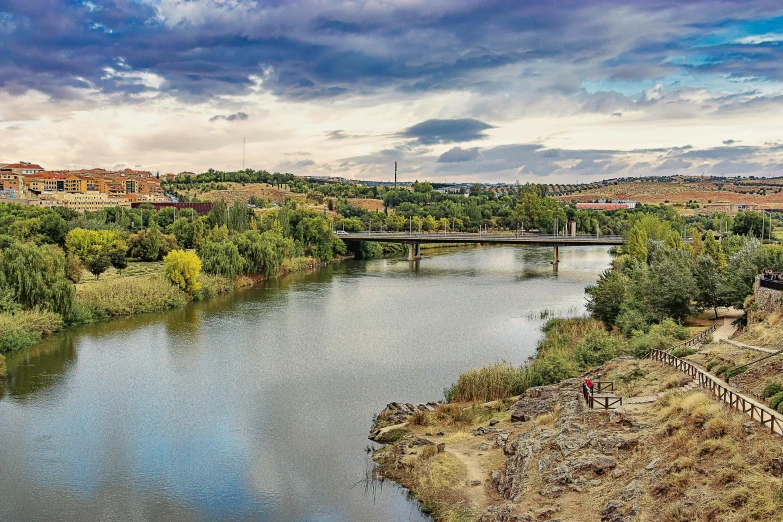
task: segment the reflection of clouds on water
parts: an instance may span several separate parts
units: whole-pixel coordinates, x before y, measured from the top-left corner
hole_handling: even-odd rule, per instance
[[[465,369],[502,360],[521,365],[534,351],[543,319],[537,315],[543,310],[584,309],[584,285],[593,282],[611,260],[604,249],[561,249],[561,272],[552,276],[549,249],[501,247],[470,249],[436,254],[421,261],[416,272],[405,259],[348,262],[263,283],[258,287],[165,313],[81,327],[57,338],[70,343],[41,353],[28,365],[9,366],[14,378],[30,383],[54,379],[55,387],[15,386],[21,399],[0,399],[0,432],[8,434],[0,451],[0,469],[25,470],[0,477],[0,491],[9,486],[29,517],[50,518],[54,501],[67,496],[63,518],[93,519],[99,505],[102,517],[129,518],[140,512],[156,519],[362,520],[424,520],[398,487],[383,488],[375,500],[354,484],[364,476],[366,436],[373,416],[391,401],[419,402],[440,399],[443,391]],[[13,519],[14,507],[0,499],[0,519]]]

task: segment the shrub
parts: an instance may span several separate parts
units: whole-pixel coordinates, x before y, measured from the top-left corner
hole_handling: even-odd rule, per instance
[[[232,292],[234,289],[234,285],[232,279],[217,275],[205,274],[199,274],[199,281],[202,287],[193,294],[193,298],[198,301],[210,298],[219,295]]]
[[[625,351],[625,347],[616,336],[609,335],[605,330],[597,329],[587,333],[587,334],[579,343],[574,354],[575,361],[580,365],[584,367],[593,367],[604,363],[619,354]]]
[[[40,341],[43,335],[48,335],[61,329],[63,325],[61,316],[56,312],[34,310],[0,314],[0,351],[8,351],[24,349]]]
[[[0,355],[0,378],[4,378],[7,374],[7,370],[5,358],[3,355]]]
[[[778,406],[782,403],[783,403],[783,392],[779,392],[770,398],[769,403],[771,408],[777,410]]]
[[[736,368],[731,368],[727,370],[724,374],[727,381],[729,380],[733,377],[737,375],[739,375],[746,372],[748,368],[747,366],[743,366],[743,367]]]
[[[715,360],[710,360],[706,365],[706,367],[707,371],[713,370],[711,369],[716,366],[717,366],[720,362],[721,361]]]
[[[769,398],[782,391],[783,391],[783,386],[781,383],[773,381],[774,382],[768,382],[765,386],[761,394],[761,398],[765,399]]]
[[[697,353],[698,351],[689,347],[683,346],[672,350],[671,354],[679,358],[683,358]]]
[[[731,368],[727,365],[723,364],[718,366],[717,367],[713,373],[717,376],[720,376],[724,374],[727,369]]]
[[[173,283],[177,285],[185,291],[192,294],[200,289],[201,284],[198,280],[199,274],[201,267],[201,261],[194,252],[181,250],[174,250],[165,256],[164,261],[164,275]]]

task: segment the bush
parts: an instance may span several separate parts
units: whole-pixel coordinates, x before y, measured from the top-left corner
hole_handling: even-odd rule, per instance
[[[206,274],[199,274],[199,283],[201,284],[201,288],[194,293],[193,296],[194,300],[198,301],[206,299],[226,293],[232,292],[234,289],[233,281],[231,279],[222,276]]]
[[[769,401],[769,404],[771,408],[777,410],[778,406],[782,403],[783,403],[783,392],[779,392],[772,396]]]
[[[7,370],[5,358],[3,355],[0,355],[0,378],[4,378],[7,374]]]
[[[40,341],[43,335],[48,335],[61,329],[63,325],[61,316],[53,312],[36,310],[0,314],[0,351],[10,351],[24,349]]]
[[[697,353],[697,350],[691,348],[686,346],[683,346],[672,350],[671,354],[679,358],[683,358]]]
[[[722,376],[729,368],[730,370],[730,366],[724,364],[717,366],[714,371],[714,375],[718,376]]]
[[[777,412],[783,414],[783,401],[781,401],[778,405],[776,409]]]
[[[783,385],[778,382],[773,381],[767,383],[764,388],[761,394],[761,398],[765,399],[769,398],[782,391],[783,391]]]
[[[731,368],[727,370],[724,374],[725,376],[725,380],[729,381],[733,376],[739,375],[747,371],[748,367],[746,366],[742,366],[744,367],[735,368]]]
[[[713,370],[711,369],[721,363],[717,360],[711,360],[706,365],[706,367],[707,371]]]
[[[625,347],[616,336],[611,336],[605,330],[598,329],[589,332],[579,343],[574,354],[575,361],[580,365],[584,367],[592,367],[602,364],[625,351]]]

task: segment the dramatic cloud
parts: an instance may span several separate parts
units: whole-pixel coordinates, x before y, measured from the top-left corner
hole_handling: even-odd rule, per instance
[[[243,112],[238,112],[233,114],[227,115],[218,115],[212,116],[209,120],[210,122],[219,121],[217,120],[236,121],[234,120],[244,121],[248,119],[248,115]]]
[[[455,119],[449,120],[431,119],[412,126],[400,133],[399,136],[409,138],[416,138],[420,144],[427,145],[445,143],[465,142],[483,139],[488,137],[482,132],[493,127],[483,122],[473,119]]]
[[[455,147],[440,155],[437,161],[443,163],[463,162],[475,160],[478,156],[479,148],[463,149],[459,147]]]
[[[471,176],[475,179],[571,179],[627,173],[640,175],[720,169],[739,173],[779,172],[783,151],[766,143],[779,139],[783,106],[783,8],[778,1],[698,0],[511,2],[504,0],[414,0],[403,2],[304,0],[261,2],[254,0],[112,0],[102,1],[0,0],[0,138],[5,156],[42,162],[51,167],[142,163],[155,170],[191,170],[241,167],[241,140],[247,136],[248,162],[258,169],[284,165],[299,172],[388,179],[388,162],[405,162],[404,176]],[[312,163],[290,162],[306,151]]]

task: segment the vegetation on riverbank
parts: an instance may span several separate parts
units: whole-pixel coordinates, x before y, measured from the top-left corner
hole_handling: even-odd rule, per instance
[[[229,208],[218,202],[207,216],[186,215],[175,219],[174,209],[109,209],[80,216],[61,208],[24,207],[10,204],[0,206],[0,351],[19,350],[38,342],[43,336],[67,326],[114,317],[159,311],[182,306],[192,300],[201,300],[248,285],[260,279],[320,265],[346,254],[345,244],[331,233],[328,219],[318,213],[285,207],[257,216],[249,207]],[[100,277],[110,271],[111,277]]]

